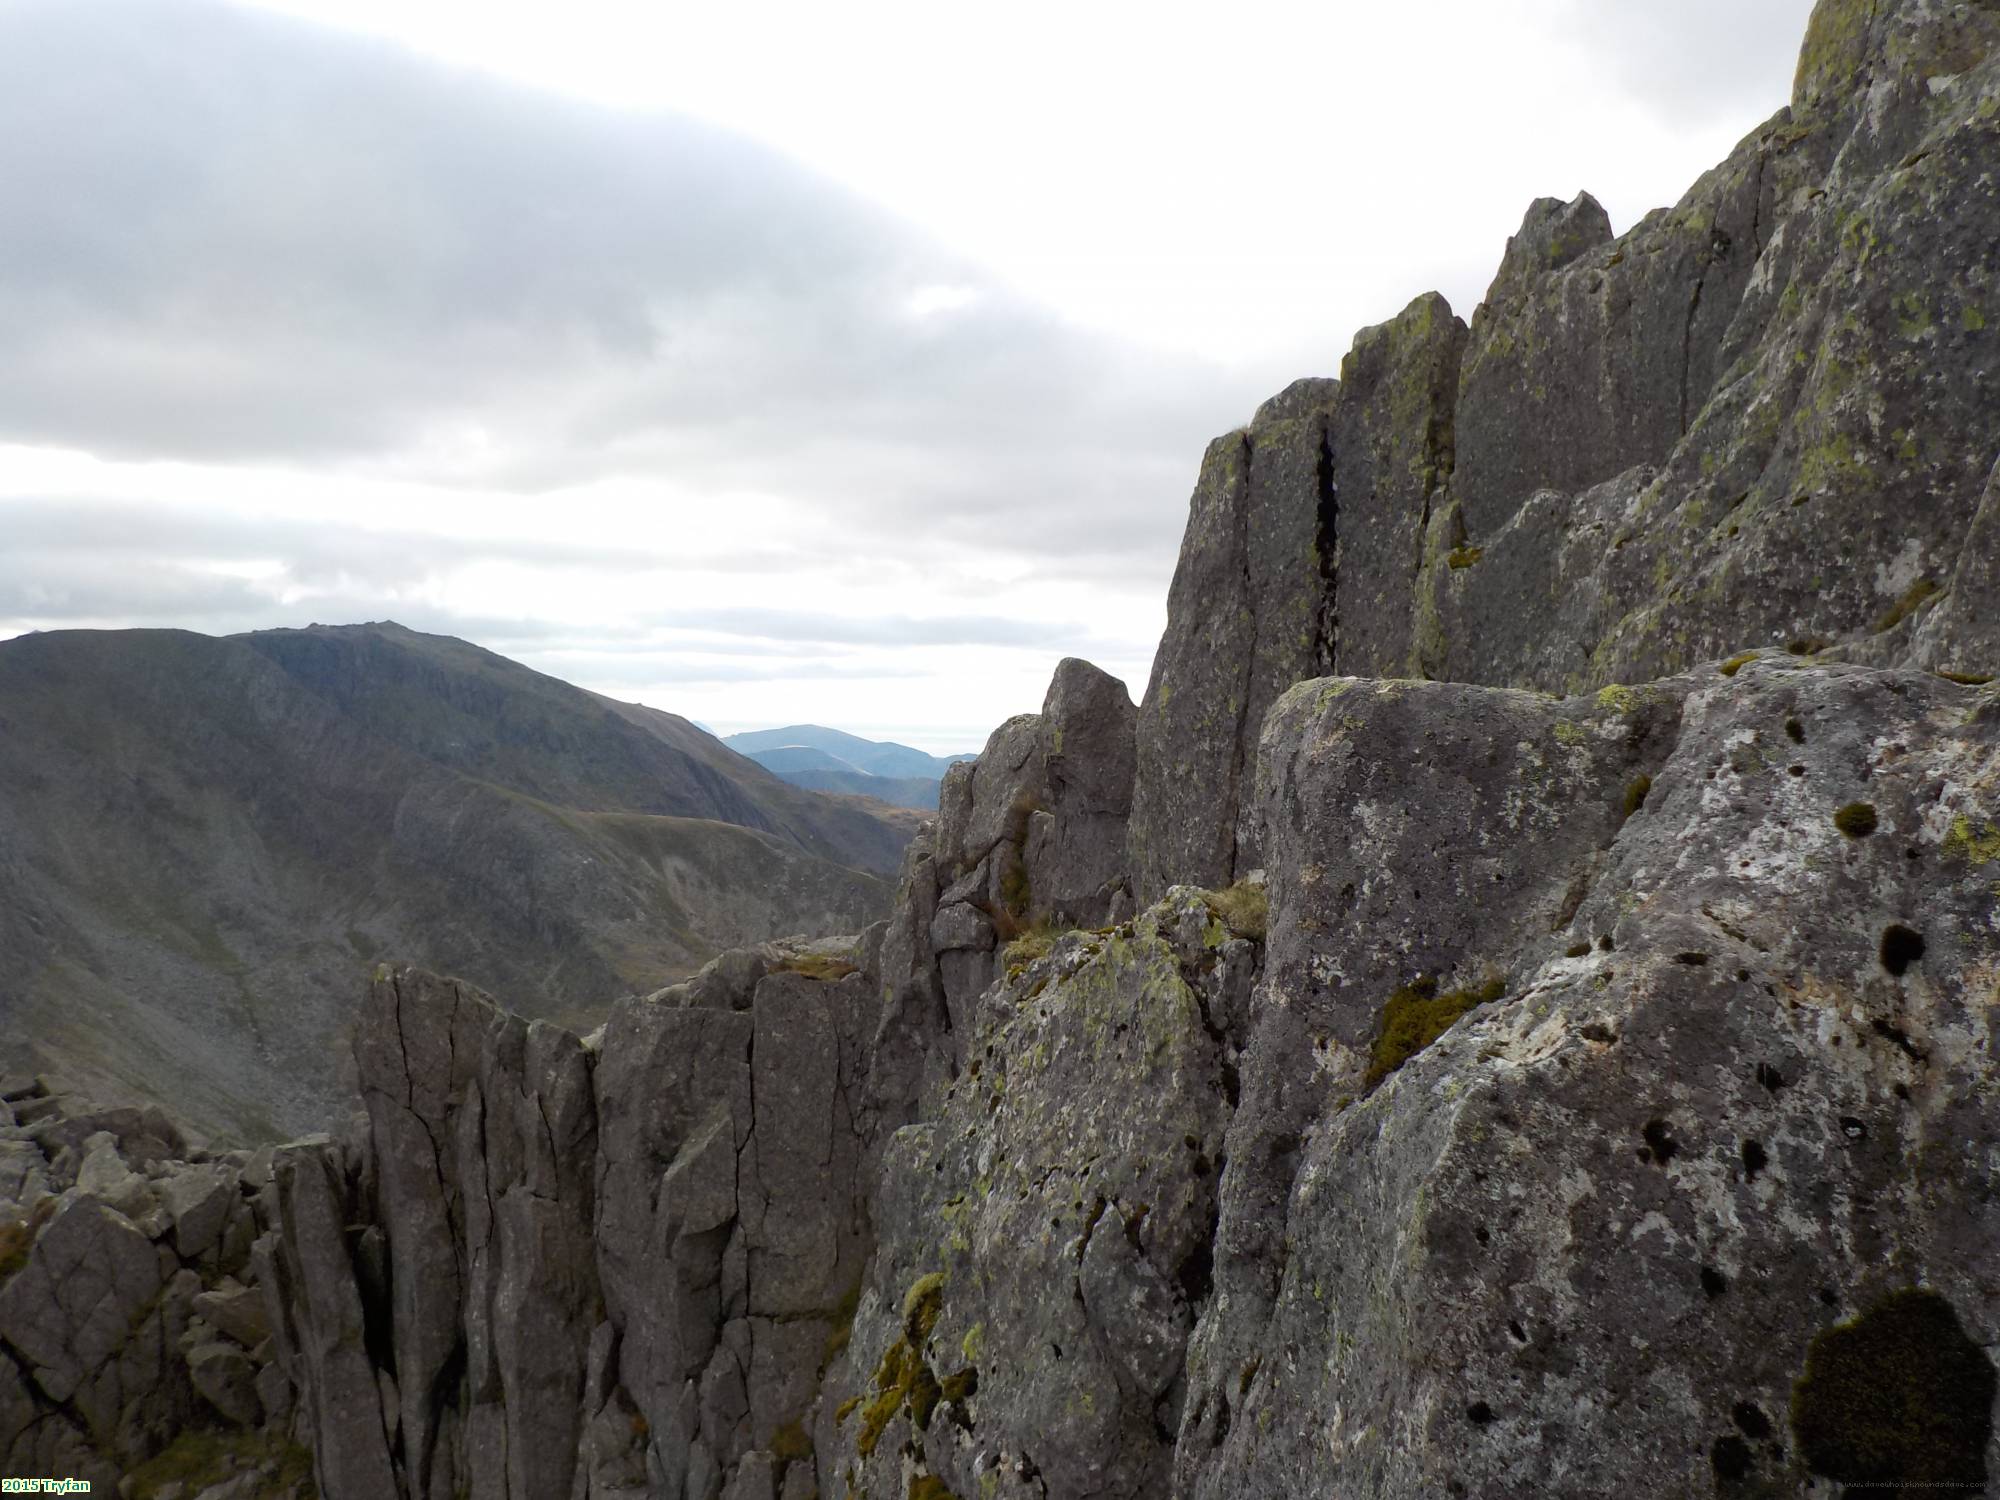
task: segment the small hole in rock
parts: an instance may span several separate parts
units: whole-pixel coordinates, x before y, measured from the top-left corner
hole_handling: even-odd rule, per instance
[[[1756,1080],[1769,1091],[1775,1093],[1785,1086],[1786,1081],[1778,1069],[1767,1063],[1759,1063],[1756,1070]]]
[[[1924,958],[1926,946],[1923,935],[1902,923],[1894,923],[1885,928],[1881,936],[1879,954],[1882,967],[1893,976],[1902,977],[1910,966]]]
[[[1741,1158],[1747,1178],[1753,1179],[1768,1166],[1769,1159],[1767,1151],[1759,1141],[1753,1139],[1743,1141],[1741,1148]]]
[[[1724,1480],[1739,1480],[1749,1475],[1753,1462],[1751,1450],[1740,1438],[1732,1434],[1716,1440],[1710,1451],[1711,1464],[1717,1477]]]
[[[1761,1409],[1752,1403],[1744,1401],[1737,1403],[1733,1409],[1732,1416],[1740,1430],[1750,1438],[1760,1440],[1770,1437],[1773,1431],[1771,1422]]]
[[[1727,1290],[1729,1284],[1725,1275],[1712,1267],[1704,1266],[1699,1271],[1699,1278],[1703,1291],[1711,1298],[1721,1297]]]
[[[1487,1425],[1495,1419],[1495,1414],[1489,1404],[1484,1401],[1476,1401],[1469,1406],[1466,1413],[1468,1420],[1477,1425]]]
[[[1864,1122],[1857,1117],[1842,1116],[1840,1122],[1843,1133],[1850,1141],[1858,1141],[1866,1139],[1867,1133],[1867,1128]]]
[[[1665,1119],[1655,1119],[1648,1122],[1641,1130],[1648,1151],[1656,1163],[1663,1166],[1677,1153],[1679,1146],[1673,1135],[1671,1127]]]

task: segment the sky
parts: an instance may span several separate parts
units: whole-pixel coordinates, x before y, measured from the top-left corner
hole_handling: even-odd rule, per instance
[[[591,0],[0,0],[0,640],[32,629],[174,627],[211,632],[381,619],[461,636],[583,686],[731,730],[811,721],[943,752],[975,749],[1004,717],[1036,709],[1057,660],[1084,655],[1143,692],[1201,450],[1295,377],[1335,373],[1354,334],[1435,287],[1469,318],[1530,200],[1592,190],[1620,230],[1679,195],[1785,101],[1811,0],[1445,0],[1419,5],[915,3],[669,5]]]

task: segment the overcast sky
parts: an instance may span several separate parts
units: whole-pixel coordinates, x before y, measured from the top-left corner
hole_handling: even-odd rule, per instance
[[[1784,101],[1811,0],[1438,0],[1429,4],[1009,4],[866,3],[664,6],[605,0],[0,0],[0,638],[31,629],[173,625],[209,632],[385,618],[466,637],[573,682],[733,729],[808,720],[942,750],[976,748],[999,719],[1036,707],[1057,658],[1087,655],[1142,692],[1201,449],[1295,376],[1334,373],[1354,333],[1435,286],[1469,317],[1529,199],[1593,190],[1621,229],[1679,194]]]

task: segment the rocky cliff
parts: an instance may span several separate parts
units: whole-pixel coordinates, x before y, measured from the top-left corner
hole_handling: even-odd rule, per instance
[[[1764,1496],[1991,1490],[2000,1316],[2000,686],[1993,685],[2000,407],[1985,308],[2000,230],[2000,13],[1987,6],[1821,0],[1791,105],[1675,207],[1615,240],[1591,201],[1536,204],[1469,326],[1433,297],[1359,338],[1339,377],[1293,385],[1206,455],[1154,677],[1143,703],[1081,661],[944,783],[937,821],[908,848],[891,917],[855,937],[736,950],[579,1037],[413,968],[377,974],[353,1049],[362,1109],[335,1133],[238,1165],[269,1341],[246,1349],[262,1404],[227,1415],[149,1330],[171,1304],[149,1272],[96,1310],[84,1360],[37,1340],[73,1264],[145,1259],[172,1285],[165,1222],[102,1188],[149,1145],[92,1137],[88,1181],[43,1120],[15,1127],[18,1270],[0,1293],[8,1471],[58,1452],[127,1468],[163,1444],[175,1418],[276,1474],[284,1438],[309,1446],[323,1497],[809,1498]],[[127,1356],[180,1406],[123,1398]]]

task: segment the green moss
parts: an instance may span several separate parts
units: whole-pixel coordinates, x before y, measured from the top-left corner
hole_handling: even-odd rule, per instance
[[[1757,659],[1758,655],[1757,651],[1747,651],[1732,657],[1722,663],[1719,668],[1722,675],[1733,678],[1744,665]]]
[[[810,1460],[814,1455],[814,1446],[810,1437],[806,1434],[801,1420],[795,1418],[778,1429],[773,1437],[768,1451],[776,1458],[786,1463]]]
[[[1623,685],[1613,684],[1601,688],[1595,698],[1600,708],[1622,714],[1630,714],[1641,703],[1641,697],[1636,691]]]
[[[934,1272],[919,1278],[907,1291],[902,1310],[904,1335],[913,1346],[920,1347],[929,1337],[941,1312],[944,1286],[947,1277],[941,1272]]]
[[[1941,846],[1944,856],[1965,860],[1975,865],[1983,865],[2000,858],[2000,828],[1990,823],[1985,825],[1983,833],[1977,832],[1969,818],[1961,816],[1955,819]]]
[[[1628,819],[1642,808],[1653,786],[1653,778],[1648,774],[1642,773],[1631,781],[1625,790],[1623,798],[1623,814]]]
[[[1239,881],[1224,890],[1204,892],[1204,899],[1211,910],[1239,937],[1260,942],[1267,936],[1269,907],[1267,889],[1263,884]]]
[[[979,1322],[972,1325],[962,1339],[960,1347],[963,1357],[970,1363],[976,1364],[980,1356],[984,1340],[984,1322]]]
[[[1009,941],[1002,950],[1003,963],[1010,973],[1046,956],[1051,950],[1059,934],[1053,923],[1044,918]]]
[[[312,1468],[310,1452],[295,1444],[260,1433],[199,1431],[183,1431],[165,1450],[130,1472],[127,1482],[133,1500],[149,1500],[173,1484],[181,1487],[178,1493],[191,1494],[220,1483],[245,1468],[267,1465],[274,1467],[273,1493],[303,1488],[310,1492]]]
[[[1496,975],[1479,986],[1439,994],[1434,980],[1425,977],[1397,990],[1383,1006],[1379,1031],[1371,1050],[1371,1061],[1363,1082],[1371,1089],[1438,1038],[1461,1017],[1479,1005],[1498,1000],[1505,992],[1505,979]]]
[[[1934,674],[1941,678],[1962,686],[1984,686],[1994,682],[1992,675],[1972,674],[1940,669]]]
[[[942,1481],[931,1475],[911,1476],[907,1490],[907,1500],[958,1500],[957,1496],[945,1486]]]
[[[1448,567],[1453,571],[1467,569],[1479,562],[1483,556],[1484,549],[1476,546],[1460,546],[1452,549],[1447,556]]]
[[[1949,1302],[1930,1290],[1910,1288],[1880,1300],[1854,1321],[1823,1330],[1809,1346],[1804,1374],[1794,1386],[1790,1416],[1800,1455],[1809,1470],[1837,1481],[1847,1496],[1881,1495],[1925,1486],[1983,1491],[1997,1375],[1989,1358],[1966,1334]]]
[[[1920,579],[1909,588],[1896,604],[1877,619],[1874,629],[1877,634],[1889,631],[1916,613],[1941,592],[1939,586],[1930,579]]]
[[[862,1396],[856,1395],[842,1402],[836,1407],[835,1414],[836,1423],[844,1423],[849,1416],[861,1405]]]
[[[771,967],[773,973],[796,973],[812,979],[831,982],[840,980],[859,971],[858,966],[847,960],[836,956],[816,953],[804,953],[786,956]]]
[[[976,1368],[968,1367],[944,1379],[940,1384],[941,1397],[946,1403],[961,1404],[977,1393],[978,1377]]]
[[[1832,817],[1836,828],[1847,837],[1857,839],[1872,835],[1879,826],[1877,811],[1871,803],[1855,802],[1841,806]]]
[[[910,1285],[902,1307],[903,1334],[886,1349],[873,1377],[874,1396],[866,1401],[856,1441],[857,1452],[864,1457],[871,1455],[888,1425],[906,1410],[917,1429],[926,1429],[941,1395],[941,1387],[921,1353],[941,1313],[945,1275],[931,1272]]]

